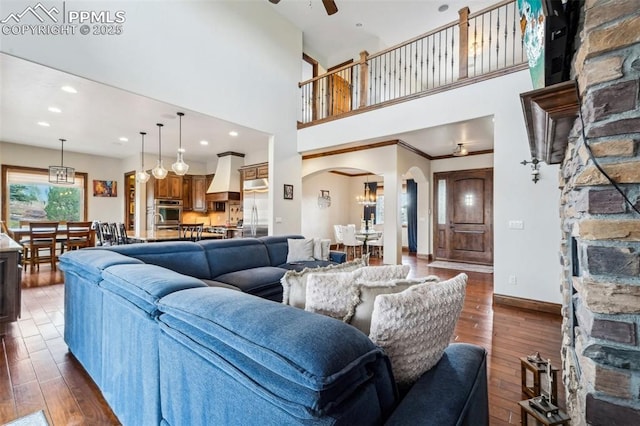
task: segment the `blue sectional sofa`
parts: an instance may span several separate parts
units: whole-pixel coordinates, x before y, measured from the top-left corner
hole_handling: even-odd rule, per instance
[[[464,344],[450,345],[440,362],[409,389],[397,390],[387,356],[363,334],[346,323],[278,303],[278,292],[270,284],[278,281],[287,268],[301,265],[286,265],[287,236],[218,241],[139,244],[108,249],[85,249],[63,254],[59,264],[65,275],[65,342],[99,387],[113,411],[124,425],[138,425],[359,424],[475,424],[488,424],[486,353],[481,347]]]

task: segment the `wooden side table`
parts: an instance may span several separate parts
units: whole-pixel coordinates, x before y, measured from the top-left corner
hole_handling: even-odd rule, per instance
[[[549,417],[544,415],[532,407],[530,404],[531,399],[527,400],[517,402],[519,403],[521,410],[521,418],[522,426],[528,426],[528,422],[529,416],[533,417],[536,421],[536,425],[540,424],[548,426],[563,425],[570,425],[570,417],[563,411],[560,408],[557,413],[553,414]]]
[[[521,357],[521,373],[522,393],[529,398],[533,398],[541,395],[543,391],[547,391],[547,387],[543,382],[543,378],[546,383],[548,383],[549,377],[547,377],[547,364],[539,364],[528,360],[527,357]],[[552,404],[557,405],[557,391],[558,381],[557,374],[559,370],[558,368],[552,366],[551,371],[552,387],[552,391],[550,396]]]

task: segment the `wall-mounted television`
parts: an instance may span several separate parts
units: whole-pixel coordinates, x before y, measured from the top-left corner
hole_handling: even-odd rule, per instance
[[[579,12],[583,1],[541,0],[517,0],[518,9],[520,14],[520,23],[523,41],[529,62],[530,71],[534,88],[537,89],[565,81],[570,79],[571,64],[574,48],[574,40],[576,35]]]

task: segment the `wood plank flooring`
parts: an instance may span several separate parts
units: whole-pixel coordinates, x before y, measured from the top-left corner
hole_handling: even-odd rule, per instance
[[[95,385],[67,348],[63,340],[64,312],[62,273],[50,271],[49,266],[41,266],[40,273],[23,273],[22,315],[19,321],[8,325],[0,343],[0,425],[38,410],[43,410],[51,426],[81,425],[115,425],[119,424]],[[553,364],[560,368],[561,318],[554,315],[492,305],[493,274],[466,272],[469,279],[464,307],[454,335],[453,341],[474,343],[485,347],[489,353],[488,362],[490,417],[491,425],[520,424],[520,413],[517,401],[525,398],[521,394],[519,357],[538,352],[545,358],[550,358]],[[456,276],[457,271],[427,267],[426,260],[404,255],[403,263],[411,265],[411,277],[435,274],[444,279]],[[561,382],[558,389],[560,405],[564,405],[564,390]],[[380,261],[372,258],[372,265]]]

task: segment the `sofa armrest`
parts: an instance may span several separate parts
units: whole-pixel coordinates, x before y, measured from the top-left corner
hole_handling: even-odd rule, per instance
[[[329,256],[329,260],[336,263],[342,263],[346,262],[347,258],[347,256],[346,252],[336,251],[330,251]]]
[[[450,344],[438,364],[424,374],[408,391],[406,395],[387,421],[386,425],[435,425],[439,426],[458,425],[489,425],[486,356],[486,350],[479,346],[461,343]]]

